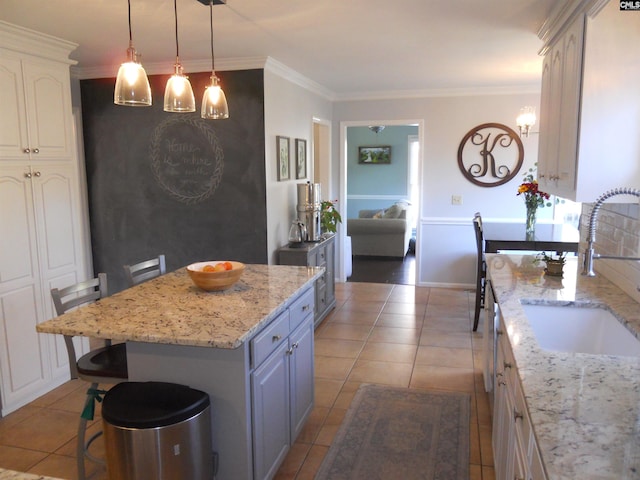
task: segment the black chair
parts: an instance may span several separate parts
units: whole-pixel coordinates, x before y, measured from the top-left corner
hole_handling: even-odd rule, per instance
[[[123,265],[128,286],[131,287],[138,284],[166,273],[165,255],[161,254],[156,258],[138,263],[134,265]]]
[[[480,213],[478,212],[474,215],[473,224],[475,233],[477,252],[476,292],[473,331],[477,331],[481,311],[484,307],[485,296],[486,264],[485,258],[482,219]]]
[[[101,435],[102,431],[95,434],[85,441],[86,431],[88,421],[93,419],[95,401],[104,392],[98,389],[99,384],[115,384],[128,380],[128,374],[126,354],[126,343],[121,343],[112,345],[110,340],[106,340],[104,347],[93,350],[77,359],[72,336],[64,335],[69,360],[71,379],[79,378],[92,384],[87,391],[84,407],[80,417],[77,439],[77,464],[79,480],[86,480],[84,457],[103,465],[105,461],[90,454],[89,449],[92,442]],[[73,308],[99,299],[107,296],[107,279],[106,274],[100,273],[97,278],[83,282],[62,289],[52,288],[51,293],[57,315],[61,315]]]

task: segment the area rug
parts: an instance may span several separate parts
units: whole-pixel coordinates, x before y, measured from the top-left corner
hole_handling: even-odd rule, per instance
[[[470,395],[461,393],[431,392],[373,385],[361,385],[316,476],[316,480],[352,480],[363,479],[408,480],[412,479],[429,480],[469,480],[469,431]]]

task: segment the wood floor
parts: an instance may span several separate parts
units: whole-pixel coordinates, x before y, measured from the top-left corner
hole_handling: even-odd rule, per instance
[[[416,267],[416,259],[414,253],[408,253],[404,258],[390,257],[364,256],[353,256],[353,262],[352,275],[346,280],[350,282],[383,283],[389,284],[408,285],[415,285]]]
[[[383,283],[346,282],[336,285],[337,307],[315,331],[315,409],[277,474],[276,480],[312,480],[323,459],[357,389],[361,383],[376,383],[417,389],[467,392],[471,394],[470,443],[470,480],[495,480],[491,444],[491,422],[488,398],[483,388],[482,371],[481,332],[471,332],[474,295],[472,291],[421,287]],[[87,384],[80,381],[71,381],[19,410],[0,420],[0,467],[66,479],[77,479],[74,454],[77,422]],[[107,476],[102,469],[87,462],[94,479],[104,480]],[[94,453],[101,454],[104,448],[98,439]],[[99,415],[91,428],[92,432],[100,427]]]

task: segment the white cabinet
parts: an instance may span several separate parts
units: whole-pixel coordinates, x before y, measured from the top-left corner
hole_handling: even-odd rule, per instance
[[[275,320],[251,341],[252,360],[256,367],[251,376],[254,464],[254,480],[273,478],[291,446],[302,429],[313,407],[314,397],[313,335],[314,327],[314,289],[310,289],[291,305],[289,309]]]
[[[542,190],[576,201],[592,202],[602,193],[612,188],[625,186],[634,187],[640,186],[640,137],[634,133],[640,128],[640,119],[637,114],[640,103],[640,91],[629,86],[640,84],[640,59],[637,50],[628,46],[640,44],[640,16],[620,10],[618,2],[599,0],[579,3],[581,9],[565,17],[570,19],[550,34],[543,64],[538,167],[538,178]]]
[[[69,66],[58,62],[48,61],[2,49],[0,65],[0,101],[3,106],[3,113],[0,117],[0,158],[4,160],[39,160],[67,158],[72,152],[73,126],[71,110],[69,75]]]
[[[515,362],[504,324],[499,313],[496,331],[496,368],[494,388],[495,397],[493,413],[492,441],[493,445],[495,471],[497,480],[545,480],[546,478],[531,424],[522,387],[519,380]]]
[[[538,180],[543,190],[567,198],[571,197],[574,188],[576,161],[579,108],[584,26],[585,16],[580,14],[573,22],[566,32],[546,55],[543,62],[541,108],[540,113],[540,137],[538,167]]]
[[[0,50],[0,97],[2,104],[0,119],[0,394],[3,416],[31,401],[67,380],[69,375],[66,351],[62,339],[57,336],[35,333],[35,325],[54,316],[49,292],[52,287],[63,287],[85,279],[89,247],[86,243],[86,208],[82,202],[78,161],[75,145],[69,83],[69,59],[48,60],[42,57],[60,48],[69,53],[66,42],[58,43],[50,37],[39,39],[33,31],[23,32],[17,27],[0,21],[0,37],[3,46]],[[38,45],[43,49],[40,56],[34,55]],[[29,52],[20,52],[22,46]]]

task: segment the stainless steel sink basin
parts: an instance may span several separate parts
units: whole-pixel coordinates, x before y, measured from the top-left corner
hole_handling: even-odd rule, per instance
[[[620,322],[609,310],[602,308],[571,305],[566,306],[529,304],[523,302],[522,306],[539,344],[543,349],[553,351],[624,356],[640,356],[640,340],[627,329]]]

